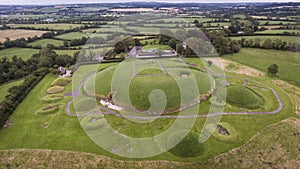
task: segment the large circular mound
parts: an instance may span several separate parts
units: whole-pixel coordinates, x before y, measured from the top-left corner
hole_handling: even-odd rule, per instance
[[[47,91],[48,94],[55,94],[60,93],[64,91],[64,87],[60,86],[52,86],[54,87],[50,87]]]
[[[143,70],[134,72],[135,70],[131,67],[131,63],[121,72],[131,79],[129,87],[129,96],[132,106],[136,109],[143,111],[148,110],[151,106],[149,99],[151,95],[160,99],[158,95],[151,93],[155,90],[159,90],[164,93],[167,102],[164,111],[173,110],[179,108],[181,104],[186,104],[195,100],[200,95],[208,93],[211,89],[210,78],[208,74],[199,70],[190,69],[186,66],[171,67],[168,65],[177,64],[179,63],[165,63],[161,61],[163,66],[154,68],[144,68]],[[97,73],[96,77],[93,77],[87,80],[84,86],[84,90],[87,94],[96,96],[102,99],[112,99],[115,104],[125,107],[128,106],[128,97],[124,97],[124,94],[120,94],[120,91],[127,87],[125,83],[123,86],[113,91],[111,85],[114,74],[118,65],[117,65],[106,68]],[[188,99],[182,100],[181,99],[182,94],[178,85],[179,81],[186,89],[190,89],[186,95]],[[196,97],[194,93],[199,93]],[[122,83],[122,79],[120,79],[120,83]],[[191,83],[192,80],[196,83]]]
[[[229,103],[243,108],[254,109],[259,108],[263,103],[263,99],[250,89],[249,89],[244,86],[231,86],[227,88],[227,98],[226,98]]]
[[[190,132],[174,147],[171,149],[169,151],[176,156],[184,158],[189,157],[196,157],[202,154],[203,150],[203,145],[199,143],[197,134],[193,133],[195,132]],[[178,132],[171,135],[170,136],[167,141],[168,144],[172,145],[174,142],[174,141],[178,139],[177,137],[179,137],[182,133],[180,132]]]

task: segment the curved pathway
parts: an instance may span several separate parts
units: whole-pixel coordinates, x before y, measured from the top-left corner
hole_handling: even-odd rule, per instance
[[[266,112],[219,112],[208,114],[188,115],[177,115],[179,116],[173,115],[164,115],[160,116],[156,115],[144,116],[138,116],[122,115],[113,111],[106,107],[101,105],[98,107],[103,110],[105,110],[103,112],[99,110],[96,110],[89,112],[81,114],[75,114],[71,112],[69,108],[74,98],[79,97],[80,95],[80,90],[86,80],[91,76],[95,74],[96,73],[90,73],[87,77],[83,79],[77,87],[75,91],[65,94],[65,96],[73,96],[73,99],[70,100],[67,104],[65,108],[66,114],[76,117],[80,117],[89,115],[94,114],[113,115],[117,117],[133,119],[147,120],[156,119],[173,119],[180,118],[178,119],[195,118],[210,117],[220,115],[256,115],[261,114],[259,115],[266,114],[275,114],[280,112],[283,108],[283,104],[281,99],[279,95],[274,88],[262,83],[255,80],[247,79],[247,80],[261,85],[271,90],[275,96],[277,101],[279,105],[277,109],[272,111]],[[233,76],[228,78],[238,78],[240,77],[236,77]],[[215,75],[218,76],[220,75]],[[245,78],[240,78],[243,79]]]

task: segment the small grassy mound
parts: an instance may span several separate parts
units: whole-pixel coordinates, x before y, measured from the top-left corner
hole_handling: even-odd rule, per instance
[[[254,92],[250,89],[247,88],[243,86],[231,86],[227,88],[227,101],[231,104],[241,107],[251,109],[255,109],[260,107],[263,103],[263,99],[261,98]]]
[[[203,150],[203,145],[199,143],[197,134],[193,132],[189,132],[186,137],[177,144],[176,146],[169,150],[170,152],[176,156],[184,158],[189,157],[196,157],[202,154]],[[173,134],[168,138],[168,143],[171,144],[176,140],[178,140],[175,138],[177,138],[183,133],[178,132]]]
[[[64,86],[68,85],[71,81],[70,79],[66,78],[59,78],[55,80],[51,83],[51,86]]]
[[[55,94],[60,93],[64,91],[64,87],[60,86],[52,86],[54,87],[50,87],[47,91],[48,94]]]
[[[35,112],[35,115],[47,115],[56,113],[60,108],[61,106],[61,104],[50,104],[48,105],[44,107],[43,107]]]
[[[220,122],[219,125],[220,126],[228,132],[228,134],[227,135],[223,134],[221,134],[218,128],[213,132],[213,137],[218,140],[220,141],[227,142],[235,142],[239,141],[239,133],[228,123],[224,122]],[[215,124],[210,124],[206,126],[206,130],[211,130],[215,129]]]
[[[105,122],[104,118],[103,120],[103,115],[97,114],[93,115],[90,115],[83,118],[81,122],[81,126],[85,129],[90,130],[99,129],[99,128],[104,126]]]
[[[59,94],[55,94],[51,95],[48,95],[42,98],[41,99],[42,102],[46,103],[58,101],[63,99],[64,96]]]

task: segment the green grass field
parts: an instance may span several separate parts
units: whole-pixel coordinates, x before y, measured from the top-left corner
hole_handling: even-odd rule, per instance
[[[73,56],[75,52],[79,51],[81,50],[53,50],[59,55],[63,55],[67,54],[68,55]]]
[[[40,52],[39,51],[38,49],[22,48],[10,48],[6,49],[0,50],[0,58],[3,57],[8,57],[6,58],[10,59],[14,56],[17,55],[15,56],[20,57],[24,60],[28,60],[27,59],[31,58],[32,55]]]
[[[264,31],[256,32],[256,34],[284,34],[284,32],[288,32],[291,33],[295,32],[296,33],[300,33],[300,30],[266,30]]]
[[[17,86],[23,83],[24,80],[22,79],[23,80],[19,80],[11,82],[4,84],[3,83],[0,87],[0,102],[3,100],[8,93],[8,89],[14,86]]]
[[[262,43],[266,40],[269,39],[273,40],[278,39],[283,40],[281,41],[285,42],[300,43],[300,37],[294,36],[265,36],[261,35],[263,36],[243,36],[235,37],[231,37],[231,39],[236,40],[242,40],[240,39],[245,38],[246,40],[250,39],[255,40],[255,39],[259,39],[263,42]]]
[[[263,25],[268,22],[269,22],[269,25],[279,25],[281,22],[283,25],[290,24],[296,24],[296,22],[284,21],[280,21],[266,20],[267,21],[263,20],[265,21],[259,21],[260,26],[261,25]]]
[[[65,30],[72,29],[82,26],[81,24],[10,24],[9,26],[13,28],[28,27],[36,28],[37,29],[41,28],[46,29],[46,28],[56,30]]]
[[[19,105],[10,118],[13,122],[12,126],[6,129],[0,130],[0,150],[11,149],[42,149],[65,150],[94,153],[122,160],[129,160],[126,158],[117,156],[110,153],[97,146],[84,132],[81,127],[77,118],[66,116],[64,108],[53,114],[42,116],[34,116],[35,112],[48,104],[41,101],[44,96],[48,95],[46,92],[50,85],[57,77],[49,74],[34,88],[20,105]],[[274,115],[224,115],[221,121],[229,123],[239,134],[239,141],[231,143],[222,142],[212,137],[202,145],[203,150],[200,156],[189,158],[182,158],[177,156],[170,152],[166,152],[157,156],[145,159],[130,159],[133,160],[166,160],[186,162],[195,162],[204,161],[217,155],[228,151],[247,142],[253,135],[268,125],[272,124],[286,118],[294,115],[294,106],[284,106],[282,112]],[[147,124],[133,122],[127,119],[122,119],[108,114],[105,118],[109,124],[123,134],[131,136],[147,136],[160,133],[171,125],[175,121],[172,119],[159,119]],[[280,95],[284,105],[293,105],[288,95],[280,88],[272,84],[269,77],[262,77],[256,80],[258,80],[273,87]],[[198,134],[201,130],[206,118],[200,118],[195,121],[192,131]],[[90,69],[91,65],[80,67],[78,71],[84,73],[80,77],[75,74],[74,77],[79,78],[84,78],[88,72],[84,70],[94,71],[96,69]],[[208,101],[201,105],[199,112],[205,113],[209,108]],[[66,97],[56,103],[63,104],[63,108],[72,97]],[[65,90],[63,94],[71,91],[72,84],[65,86]],[[102,67],[106,67],[106,64],[102,64]],[[234,78],[231,83],[235,84]],[[43,132],[43,137],[39,134]],[[271,97],[271,102],[274,102]],[[225,108],[229,109],[230,107]]]
[[[32,46],[34,47],[40,45],[42,47],[46,47],[48,43],[49,44],[53,44],[55,46],[63,46],[64,42],[59,40],[51,39],[44,39],[36,41],[35,41],[31,43],[27,44]]]
[[[300,83],[300,78],[299,74],[300,70],[300,62],[299,53],[286,51],[271,50],[257,49],[243,48],[239,53],[231,55],[225,55],[224,58],[227,58],[232,60],[255,68],[264,72],[267,72],[267,69],[269,65],[273,64],[277,64],[279,67],[279,76],[281,76],[285,78],[286,79]]]

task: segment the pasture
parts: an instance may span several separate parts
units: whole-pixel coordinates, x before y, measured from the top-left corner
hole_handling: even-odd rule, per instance
[[[237,62],[244,64],[248,66],[253,67],[264,72],[267,72],[267,69],[269,65],[273,64],[277,64],[279,67],[279,71],[278,75],[283,78],[292,81],[299,83],[300,83],[300,78],[299,74],[300,70],[300,60],[299,53],[286,51],[271,50],[259,49],[243,48],[239,53],[235,54],[228,55],[224,55],[224,58],[230,59]]]
[[[258,21],[260,25],[289,25],[287,24],[291,25],[296,24],[296,22],[288,21],[281,21],[267,20],[261,20],[259,21]]]
[[[300,32],[300,30],[266,30],[264,31],[256,32],[256,34],[284,34],[285,32],[292,33],[294,32],[299,34]]]
[[[38,36],[38,37],[45,33],[46,31],[29,30],[19,29],[8,29],[4,30],[0,30],[0,42],[4,42],[6,39],[7,38],[11,39],[9,40],[14,40],[22,38],[28,39],[26,38],[31,37]]]
[[[0,50],[0,58],[5,57],[9,59],[10,59],[14,56],[20,57],[24,60],[30,59],[33,54],[39,53],[39,50],[38,49],[24,48],[9,48],[7,49]]]
[[[48,45],[46,44],[51,44],[58,47],[59,46],[63,46],[64,42],[64,41],[57,40],[53,39],[43,39],[41,40],[35,41],[31,43],[27,44],[32,46],[34,47],[38,46],[45,47]]]

